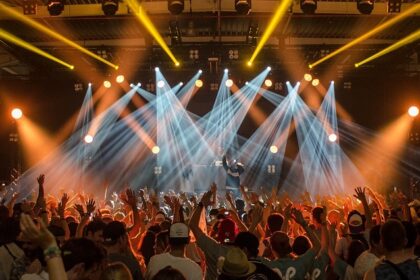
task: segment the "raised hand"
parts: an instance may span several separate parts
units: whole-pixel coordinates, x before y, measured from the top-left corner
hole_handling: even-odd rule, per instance
[[[83,217],[85,215],[83,207],[81,204],[75,204],[74,207],[74,209],[78,212],[81,217]]]
[[[292,208],[291,211],[291,216],[294,221],[295,219],[295,222],[302,226],[306,226],[307,224],[305,220],[301,211],[295,208]]]
[[[209,192],[204,193],[202,197],[200,202],[202,203],[204,207],[208,207],[211,203],[212,191],[207,191]]]
[[[233,200],[232,194],[228,191],[227,191],[225,196],[227,201],[232,205],[234,205]]]
[[[45,176],[46,175],[42,174],[37,177],[37,181],[40,186],[43,186],[45,181]]]
[[[291,203],[287,205],[284,210],[284,214],[285,218],[289,219],[291,216],[291,211],[293,204]]]
[[[51,246],[56,245],[55,237],[47,228],[45,224],[42,219],[38,219],[40,224],[39,228],[35,225],[30,216],[23,213],[20,218],[20,227],[23,234],[27,239],[39,245],[44,250]]]
[[[62,202],[58,203],[57,209],[58,215],[59,213],[60,218],[64,219],[65,215],[65,211],[67,203],[69,199],[69,195],[68,197],[67,193],[64,193],[61,199],[61,201]]]
[[[210,189],[213,194],[217,192],[217,186],[215,182],[214,181],[211,185]]]
[[[356,194],[354,196],[355,198],[360,200],[361,201],[367,200],[366,199],[365,188],[362,189],[361,187],[357,187],[355,188],[355,192]]]
[[[89,199],[86,204],[86,213],[87,215],[91,215],[95,210],[96,206],[95,205],[95,201],[93,199]]]
[[[251,220],[253,224],[257,224],[261,222],[263,218],[264,210],[261,206],[257,204],[253,209],[252,212],[251,216]]]

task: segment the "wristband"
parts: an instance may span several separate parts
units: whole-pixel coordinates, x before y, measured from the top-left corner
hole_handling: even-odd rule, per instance
[[[61,257],[61,251],[56,245],[52,245],[43,251],[45,261],[47,261],[53,258],[60,257]]]

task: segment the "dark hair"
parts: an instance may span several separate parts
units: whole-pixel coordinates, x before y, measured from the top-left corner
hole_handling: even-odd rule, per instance
[[[88,270],[92,268],[96,265],[103,263],[106,257],[106,252],[103,247],[100,246],[93,241],[85,238],[78,238],[76,239],[71,239],[65,242],[61,249],[62,251],[62,256],[65,269],[67,271],[71,269],[76,265],[80,263],[84,263],[84,269]]]
[[[167,219],[163,221],[160,224],[161,232],[164,231],[168,231],[171,225],[171,221]]]
[[[317,223],[321,223],[321,216],[323,212],[323,208],[321,207],[316,207],[312,209],[312,215],[313,221],[314,219]]]
[[[0,222],[5,221],[9,218],[9,209],[5,206],[4,205],[0,205]]]
[[[65,236],[65,232],[63,228],[59,226],[54,225],[50,225],[49,224],[48,229],[55,237],[58,237]]]
[[[70,232],[70,237],[73,238],[75,237],[77,232],[77,228],[79,224],[75,222],[70,222],[68,225]]]
[[[405,248],[411,248],[415,245],[417,237],[417,234],[415,226],[411,223],[407,221],[402,221],[402,223],[405,229],[407,241]]]
[[[245,247],[247,251],[248,252],[248,256],[253,257],[257,257],[258,255],[259,240],[258,239],[253,233],[246,231],[244,232],[240,232],[236,237],[234,242],[234,246],[236,246],[243,250]]]
[[[309,239],[305,236],[301,235],[299,236],[297,236],[294,241],[292,247],[293,252],[297,255],[299,256],[302,255],[308,251],[311,247],[311,243]]]
[[[214,208],[210,210],[209,215],[210,216],[217,216],[219,212],[219,210]]]
[[[244,200],[240,199],[236,199],[235,202],[236,209],[239,211],[243,211],[245,206],[245,204]]]
[[[155,237],[156,233],[152,231],[148,230],[143,237],[139,250],[141,254],[142,255],[143,255],[145,262],[145,263],[147,266],[150,260],[150,259],[154,254]]]
[[[159,271],[151,280],[186,280],[185,276],[178,270],[171,267],[172,266],[167,266]]]
[[[0,222],[0,246],[13,242],[14,242],[20,233],[20,228],[19,221],[13,218],[8,218],[4,221]]]
[[[278,213],[273,213],[268,216],[267,223],[268,229],[269,229],[271,233],[273,233],[277,231],[280,231],[282,227],[284,219],[282,215]]]
[[[380,233],[382,244],[385,250],[390,251],[388,252],[396,251],[400,250],[404,248],[406,244],[406,234],[405,229],[403,225],[399,220],[394,219],[390,219],[384,223],[381,228]]]
[[[282,257],[289,255],[292,251],[292,247],[291,247],[289,242],[290,242],[289,238],[286,233],[279,231],[275,231],[270,238],[270,243],[273,250],[275,252]]]
[[[348,248],[348,256],[347,263],[353,267],[356,260],[366,249],[367,251],[367,249],[364,243],[359,240],[352,240]]]
[[[153,225],[148,228],[148,231],[151,231],[156,234],[160,232],[161,230],[161,229],[160,225],[156,223],[156,224]]]
[[[370,229],[369,238],[369,244],[371,247],[376,246],[380,243],[380,233],[381,225],[375,225]]]
[[[94,234],[99,231],[103,231],[106,226],[106,224],[101,220],[94,220],[87,224],[87,225],[85,229],[85,234],[86,236],[89,232],[93,232],[91,233]]]

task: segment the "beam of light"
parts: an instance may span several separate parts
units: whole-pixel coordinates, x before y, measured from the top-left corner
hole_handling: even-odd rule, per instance
[[[0,10],[2,10],[8,14],[16,19],[21,21],[30,26],[54,38],[90,56],[95,59],[100,61],[115,69],[118,69],[118,66],[108,61],[94,53],[76,43],[62,35],[52,30],[30,18],[0,3]]]
[[[22,110],[18,108],[15,108],[11,111],[11,115],[13,119],[18,120],[22,118],[23,114]]]
[[[197,79],[199,80],[196,80],[195,85],[197,88],[201,88],[203,85],[203,81],[201,79]]]
[[[307,73],[305,74],[304,75],[304,80],[308,82],[312,81],[313,78],[311,74]]]
[[[418,116],[419,114],[419,108],[416,106],[411,106],[408,110],[408,112],[409,116],[413,117],[413,118]]]
[[[160,150],[159,146],[153,146],[152,151],[153,154],[159,154]]]
[[[103,86],[106,88],[111,88],[112,85],[110,81],[107,80],[103,82]]]
[[[72,70],[74,69],[74,66],[61,60],[58,58],[38,48],[19,38],[9,33],[2,29],[0,29],[0,38],[1,38],[28,50],[51,60],[68,68]],[[1,8],[1,3],[0,6]]]
[[[120,83],[124,82],[125,78],[124,75],[118,75],[116,78],[116,82],[119,83]]]
[[[335,133],[331,133],[330,135],[329,133],[328,140],[331,142],[336,142],[338,138],[338,137]]]
[[[231,79],[227,79],[225,82],[225,86],[229,88],[233,86],[233,80]]]
[[[319,85],[320,83],[319,79],[313,79],[312,81],[312,85],[315,87]]]
[[[418,40],[420,37],[420,29],[416,31],[407,36],[393,44],[388,47],[369,57],[359,62],[355,63],[355,67],[358,67],[366,63],[378,58],[395,50],[414,41]]]
[[[172,52],[148,16],[144,8],[135,0],[125,0],[126,3],[129,7],[136,17],[144,26],[153,37],[156,41],[167,54],[173,62],[177,67],[180,66],[180,62],[177,60]]]
[[[271,35],[278,26],[279,23],[290,6],[292,2],[291,0],[283,0],[279,5],[264,32],[258,43],[258,44],[247,64],[249,66],[251,66],[254,61],[259,53],[270,37]]]
[[[271,87],[272,85],[273,84],[271,79],[267,79],[264,81],[264,85],[267,87]]]
[[[94,137],[92,135],[88,134],[84,137],[84,142],[88,144],[92,143],[94,139]]]
[[[388,28],[420,10],[420,4],[414,4],[413,6],[401,13],[392,18],[380,25],[367,32],[359,37],[348,43],[336,50],[327,55],[315,62],[309,64],[309,68],[313,68],[318,65],[331,58],[342,52],[363,41],[367,39]]]

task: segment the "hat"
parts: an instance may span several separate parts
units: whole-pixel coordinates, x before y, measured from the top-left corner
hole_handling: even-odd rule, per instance
[[[124,236],[126,233],[126,229],[124,223],[117,221],[113,221],[108,224],[105,227],[103,231],[104,244],[107,245],[114,245],[120,237]]]
[[[183,223],[175,223],[170,226],[169,237],[172,238],[188,238],[189,236],[189,229],[187,225]]]
[[[256,268],[255,264],[248,261],[247,257],[244,252],[240,249],[236,247],[231,247],[228,251],[225,257],[219,258],[218,265],[220,271],[222,275],[226,275],[227,276],[236,278],[245,277],[250,275],[255,272]]]
[[[361,233],[365,230],[364,225],[365,221],[365,217],[355,210],[354,210],[350,212],[348,216],[348,222],[350,233],[351,234],[357,234]]]

